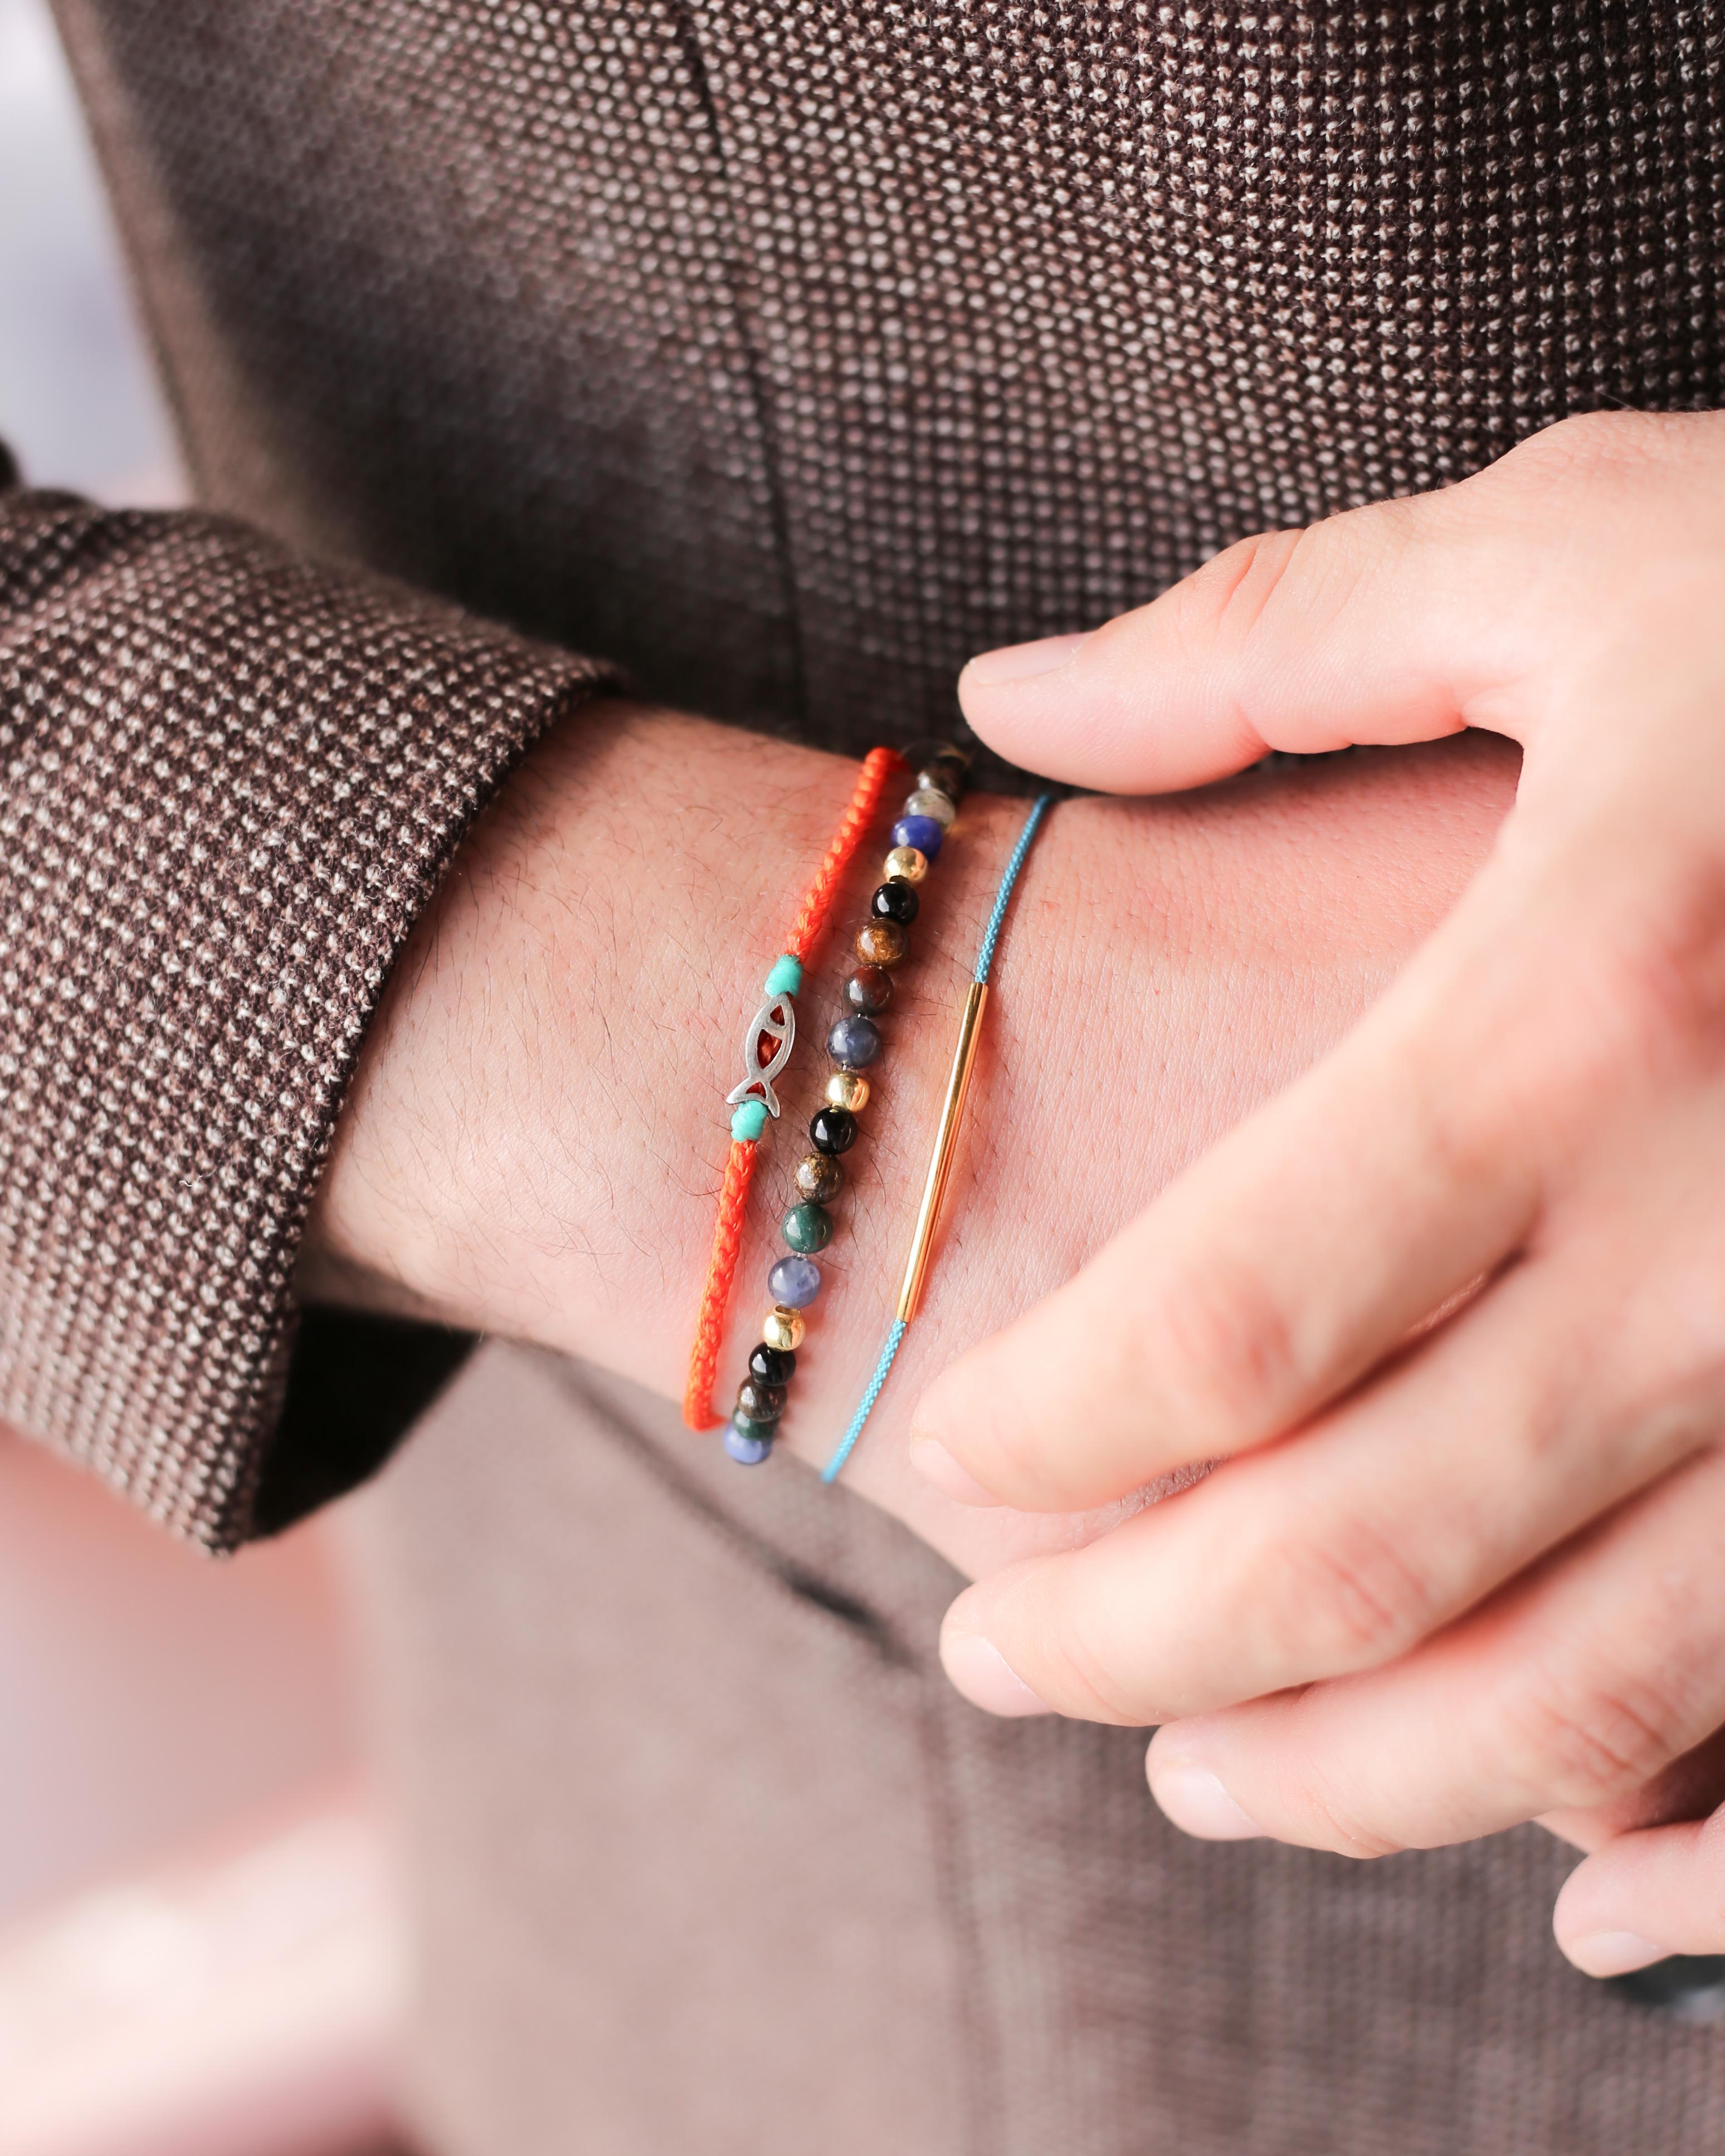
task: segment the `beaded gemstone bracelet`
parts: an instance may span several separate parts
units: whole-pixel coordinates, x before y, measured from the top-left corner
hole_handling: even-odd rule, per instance
[[[982,940],[962,1013],[941,1115],[896,1306],[881,1352],[857,1408],[822,1474],[829,1485],[836,1480],[854,1450],[885,1385],[909,1326],[916,1315],[952,1167],[978,1045],[993,969],[1011,898],[1032,844],[1052,805],[1053,797],[1045,793],[1033,803],[1004,870]]]
[[[795,1169],[796,1199],[780,1224],[788,1253],[772,1264],[768,1283],[773,1299],[723,1440],[728,1455],[742,1466],[757,1466],[770,1455],[807,1328],[803,1314],[821,1291],[822,1276],[816,1257],[831,1241],[834,1224],[829,1207],[845,1183],[840,1158],[854,1146],[870,1088],[865,1072],[877,1061],[884,1044],[875,1020],[891,999],[894,973],[910,952],[910,929],[921,909],[918,891],[955,819],[968,774],[968,758],[949,743],[930,744],[920,759],[914,786],[893,829],[882,877],[854,944],[856,964],[843,984],[845,1009],[828,1030],[826,1046],[834,1067],[809,1129],[812,1149]]]
[[[877,747],[864,760],[855,792],[800,908],[783,950],[766,977],[763,1003],[750,1020],[742,1043],[744,1075],[726,1098],[731,1114],[731,1142],[686,1381],[683,1408],[685,1423],[697,1432],[712,1428],[721,1420],[712,1408],[712,1387],[732,1293],[749,1189],[767,1122],[781,1112],[773,1083],[789,1060],[795,1038],[795,997],[802,984],[804,968],[828,921],[841,883],[893,775],[905,767],[897,751]]]

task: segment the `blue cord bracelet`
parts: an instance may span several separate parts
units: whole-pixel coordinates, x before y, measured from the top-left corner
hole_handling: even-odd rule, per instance
[[[1005,866],[983,933],[964,1008],[936,1142],[896,1310],[879,1358],[854,1414],[821,1476],[825,1483],[835,1481],[854,1450],[885,1385],[916,1308],[951,1168],[978,1043],[990,978],[1011,898],[1030,848],[1055,797],[1045,793],[1032,806]]]

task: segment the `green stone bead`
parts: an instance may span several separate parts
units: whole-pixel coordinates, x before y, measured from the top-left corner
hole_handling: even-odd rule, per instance
[[[793,1251],[809,1255],[824,1250],[831,1240],[834,1224],[829,1214],[819,1203],[807,1202],[793,1208],[783,1218],[781,1230],[784,1241]]]

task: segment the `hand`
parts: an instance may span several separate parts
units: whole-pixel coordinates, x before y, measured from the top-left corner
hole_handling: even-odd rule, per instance
[[[1725,419],[1594,418],[1553,428],[1464,485],[1238,546],[1157,603],[1082,639],[992,655],[964,676],[965,709],[984,738],[1024,763],[1091,784],[1160,789],[1208,782],[1262,755],[1491,729],[1524,746],[1520,798],[1491,859],[1451,916],[1343,1045],[1186,1173],[1074,1281],[942,1377],[916,1412],[921,1460],[947,1486],[1053,1512],[1109,1504],[1188,1460],[1225,1460],[1204,1482],[1083,1549],[1015,1567],[967,1593],[947,1620],[947,1667],[974,1698],[1162,1727],[1148,1757],[1153,1788],[1173,1819],[1202,1834],[1256,1834],[1358,1856],[1470,1837],[1544,1813],[1622,1799],[1725,1721]]]
[[[855,784],[854,764],[732,729],[619,704],[589,713],[536,750],[472,835],[401,963],[369,1036],[311,1224],[302,1274],[305,1291],[425,1313],[583,1356],[677,1398],[711,1236],[740,1037],[785,921]],[[1055,1286],[1235,1116],[1333,1041],[1462,887],[1511,796],[1512,760],[1486,745],[1274,783],[1252,779],[1204,802],[1069,803],[1056,812],[1030,861],[1002,959],[953,1204],[928,1301],[846,1482],[896,1511],[968,1572],[1081,1537],[1098,1523],[957,1506],[905,1464],[907,1404],[932,1369]],[[1024,804],[975,796],[928,886],[851,1174],[787,1425],[787,1443],[824,1462],[876,1354],[913,1216],[974,942]],[[835,933],[801,1003],[813,1039],[796,1060],[756,1194],[721,1389],[733,1388],[761,1312],[777,1219],[824,1071],[818,1037],[845,959]],[[879,855],[869,848],[838,922],[860,919]]]

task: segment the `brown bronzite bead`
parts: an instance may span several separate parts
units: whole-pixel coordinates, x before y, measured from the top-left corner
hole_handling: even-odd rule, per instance
[[[891,968],[901,963],[908,952],[909,941],[906,931],[898,922],[887,919],[871,919],[858,930],[855,942],[856,955],[866,966]]]
[[[838,1194],[845,1182],[844,1169],[835,1157],[814,1151],[800,1160],[795,1172],[795,1185],[801,1196],[824,1204]]]

